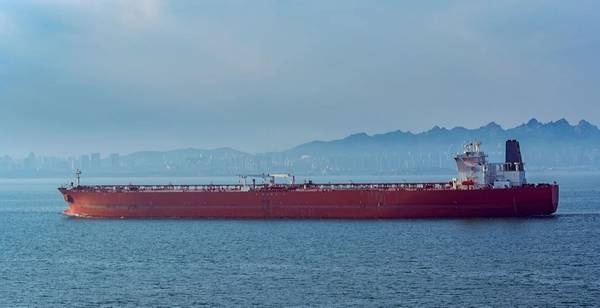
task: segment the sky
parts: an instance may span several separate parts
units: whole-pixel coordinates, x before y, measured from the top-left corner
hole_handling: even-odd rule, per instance
[[[307,141],[337,139],[356,132],[378,133],[396,130],[423,131],[435,125],[478,127],[493,121],[510,128],[535,117],[543,122],[563,118],[575,123],[581,119],[600,125],[600,3],[596,0],[465,1],[327,0],[170,1],[0,0],[0,154],[23,156],[32,151],[52,155],[67,155],[88,152],[131,152],[139,150],[162,150],[186,147],[205,148],[230,147],[252,153],[283,150]]]

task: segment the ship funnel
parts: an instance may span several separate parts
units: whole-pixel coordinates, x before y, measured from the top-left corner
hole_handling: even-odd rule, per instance
[[[522,159],[519,142],[516,140],[507,140],[506,142],[505,155],[506,160],[504,161],[507,163],[513,163],[511,164],[517,163],[522,164]]]

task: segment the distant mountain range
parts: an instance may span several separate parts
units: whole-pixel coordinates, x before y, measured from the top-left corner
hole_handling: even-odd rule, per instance
[[[436,126],[426,132],[414,133],[399,130],[382,134],[368,135],[364,133],[354,134],[340,140],[308,142],[285,151],[255,154],[251,154],[227,148],[212,150],[185,149],[165,152],[139,152],[122,157],[125,165],[136,166],[132,169],[148,170],[154,173],[171,172],[177,174],[197,175],[202,174],[231,174],[282,171],[303,174],[394,174],[432,172],[453,172],[454,168],[453,156],[462,150],[462,146],[468,141],[476,139],[483,142],[483,149],[493,161],[502,161],[504,157],[504,144],[507,139],[517,139],[521,142],[524,157],[529,168],[572,168],[595,169],[600,167],[600,129],[584,120],[573,126],[564,119],[552,122],[544,123],[532,119],[526,123],[510,129],[505,129],[493,122],[479,128],[471,129],[460,127],[449,129]]]
[[[516,139],[520,141],[526,165],[528,169],[600,169],[600,129],[584,120],[574,125],[563,119],[546,123],[532,119],[526,123],[510,129],[505,129],[493,122],[476,129],[457,127],[450,129],[436,126],[426,132],[414,133],[399,130],[381,134],[369,135],[362,133],[354,134],[339,140],[309,142],[281,152],[251,154],[228,148],[221,148],[212,150],[186,149],[167,151],[144,151],[121,156],[102,159],[96,167],[88,169],[87,175],[172,176],[233,175],[245,173],[276,172],[289,172],[308,175],[373,174],[451,173],[455,171],[453,156],[462,150],[463,143],[476,139],[483,142],[482,149],[488,154],[491,161],[502,161],[504,157],[504,144],[507,139]],[[77,161],[71,161],[65,168],[79,167]],[[42,172],[43,167],[36,170]]]
[[[493,122],[476,129],[469,129],[462,127],[448,129],[436,126],[426,132],[416,133],[397,131],[369,136],[364,133],[355,134],[339,140],[327,141],[315,141],[298,146],[282,153],[294,166],[306,159],[313,168],[308,169],[314,172],[322,171],[336,173],[356,172],[361,173],[373,170],[384,173],[396,173],[425,171],[454,170],[453,156],[462,150],[462,146],[468,141],[477,139],[483,142],[483,149],[490,157],[491,161],[502,161],[504,157],[504,148],[506,139],[518,139],[521,143],[525,161],[529,168],[575,168],[594,169],[600,167],[600,130],[595,126],[583,120],[574,126],[564,119],[543,124],[534,118],[526,123],[510,129],[505,129]],[[304,171],[308,166],[303,162]]]

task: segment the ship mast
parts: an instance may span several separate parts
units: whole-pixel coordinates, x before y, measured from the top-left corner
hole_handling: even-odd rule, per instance
[[[81,175],[82,173],[80,169],[76,169],[75,171],[76,183],[78,188],[80,185],[80,181]]]

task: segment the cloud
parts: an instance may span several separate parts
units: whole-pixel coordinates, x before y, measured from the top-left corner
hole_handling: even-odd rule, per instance
[[[600,48],[595,40],[600,11],[592,1],[576,5],[559,1],[475,1],[455,1],[444,3],[412,3],[382,0],[371,3],[357,0],[331,1],[85,1],[65,0],[0,3],[0,35],[7,39],[0,40],[0,103],[5,111],[0,116],[0,132],[18,128],[24,148],[49,136],[71,136],[82,148],[102,144],[117,151],[129,145],[132,150],[152,146],[158,139],[160,147],[191,146],[205,147],[230,146],[247,150],[281,149],[314,138],[335,138],[357,131],[376,132],[399,129],[421,130],[437,124],[444,126],[462,125],[476,127],[493,120],[510,127],[533,116],[542,119],[587,117],[590,121],[600,121],[600,111],[588,103],[599,98],[596,55]],[[137,136],[130,142],[109,141],[121,131]],[[14,142],[3,142],[0,137],[0,146],[13,146]]]
[[[0,38],[4,38],[15,33],[16,29],[15,25],[11,17],[7,14],[1,11],[0,12]]]
[[[71,10],[77,12],[77,14],[87,13],[98,14],[106,16],[105,14],[120,16],[126,23],[134,24],[140,20],[144,20],[155,19],[159,17],[161,13],[164,1],[156,0],[129,0],[125,1],[119,0],[94,1],[80,0],[39,0],[37,1],[23,1],[31,6],[38,6],[46,10]]]

